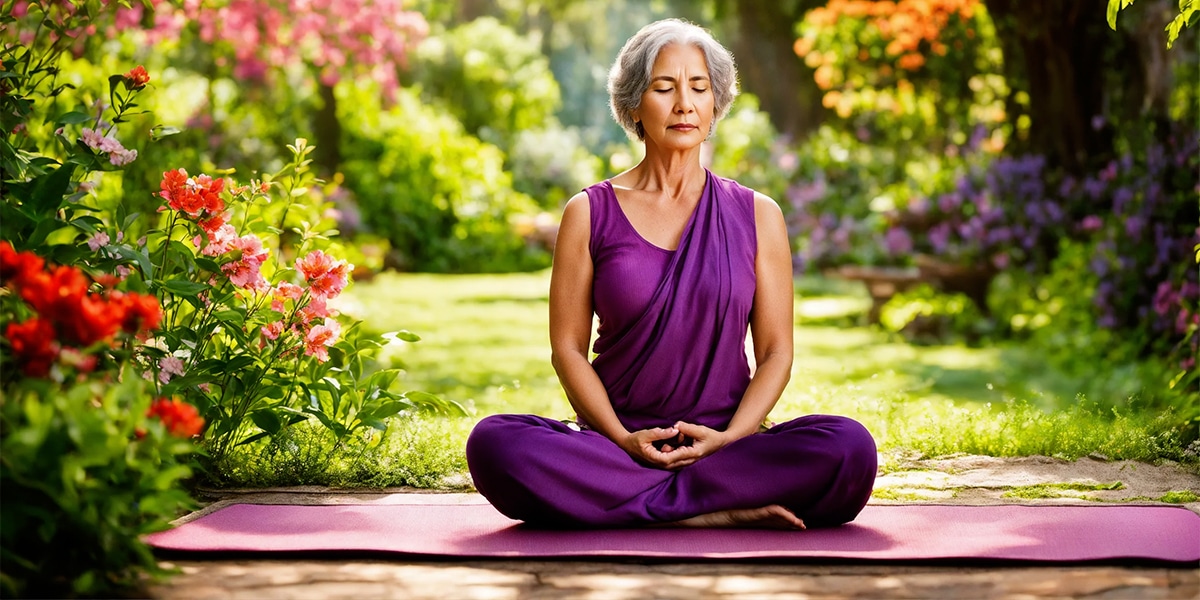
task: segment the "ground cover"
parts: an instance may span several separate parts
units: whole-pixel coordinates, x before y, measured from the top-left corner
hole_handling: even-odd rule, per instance
[[[1031,349],[1015,345],[979,348],[913,345],[879,330],[858,325],[870,301],[857,286],[819,279],[801,279],[798,284],[795,364],[792,379],[771,418],[778,421],[809,413],[825,412],[849,415],[865,423],[881,444],[883,474],[909,469],[915,460],[952,455],[1083,457],[1153,461],[1189,459],[1165,415],[1145,410],[1092,380],[1074,379],[1047,367]],[[567,419],[572,413],[550,365],[547,329],[548,272],[496,275],[443,275],[386,273],[352,287],[338,307],[379,332],[407,329],[422,337],[418,343],[395,341],[381,352],[382,361],[404,369],[401,386],[433,393],[466,406],[473,416],[465,419],[426,418],[396,419],[387,434],[371,433],[338,448],[317,429],[298,429],[294,437],[244,446],[231,457],[226,484],[237,487],[292,485],[469,487],[462,450],[471,425],[480,417],[501,412],[526,412]],[[888,490],[885,485],[879,496],[908,497],[912,490]],[[1015,493],[1047,495],[1063,491],[1052,488]]]

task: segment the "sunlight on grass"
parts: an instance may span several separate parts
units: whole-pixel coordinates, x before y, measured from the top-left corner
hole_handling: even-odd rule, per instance
[[[1075,396],[1087,382],[1064,377],[1021,347],[916,346],[878,329],[857,326],[870,301],[856,288],[809,278],[797,282],[801,292],[796,305],[796,353],[792,378],[771,418],[778,422],[810,413],[835,413],[857,418],[872,431],[882,450],[932,456],[965,453],[1001,456],[1046,455],[1071,459],[1097,452],[1109,457],[1147,460],[1180,456],[1180,445],[1171,414],[1146,414],[1124,407],[1124,398],[1105,398],[1106,402],[1092,402]],[[547,320],[549,271],[525,274],[469,275],[384,274],[352,287],[342,308],[378,333],[407,328],[422,337],[421,342],[389,346],[385,356],[406,371],[403,388],[427,391],[467,405],[475,418],[502,412],[531,413],[567,419],[572,413],[550,364]],[[448,475],[462,462],[461,455],[471,420],[441,429],[427,427],[404,430],[403,453],[384,444],[375,459],[399,467],[424,452],[423,463],[446,466]],[[438,479],[425,466],[420,474],[388,480],[431,482]],[[378,472],[367,479],[380,483],[388,478]]]

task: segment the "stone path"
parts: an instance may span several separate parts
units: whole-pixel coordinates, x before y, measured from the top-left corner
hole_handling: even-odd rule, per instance
[[[1069,567],[994,567],[739,563],[664,563],[640,561],[458,561],[365,558],[332,560],[290,559],[183,560],[170,563],[181,573],[149,590],[154,597],[168,599],[398,598],[467,599],[548,598],[622,599],[881,598],[1072,598],[1103,599],[1200,598],[1200,570],[1115,566]],[[1008,459],[962,455],[934,460],[890,460],[878,480],[876,504],[929,501],[961,504],[1118,502],[1151,503],[1171,492],[1193,500],[1200,491],[1200,474],[1176,466],[1084,459],[1072,462],[1042,457]],[[384,493],[429,493],[417,490],[333,490],[313,488],[214,492],[206,512],[233,502],[273,502],[303,504],[368,502]],[[1192,501],[1184,505],[1200,515],[1200,502]]]

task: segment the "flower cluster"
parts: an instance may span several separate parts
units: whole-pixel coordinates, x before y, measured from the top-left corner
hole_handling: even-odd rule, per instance
[[[1079,220],[1077,230],[1094,237],[1097,246],[1089,267],[1099,280],[1094,299],[1100,326],[1111,329],[1139,328],[1147,324],[1158,339],[1179,340],[1192,327],[1200,326],[1200,315],[1195,311],[1200,290],[1200,270],[1196,266],[1194,250],[1200,242],[1200,215],[1195,198],[1200,189],[1200,136],[1186,126],[1168,135],[1164,143],[1149,146],[1140,160],[1128,154],[1105,165],[1101,170],[1078,179],[1066,178],[1060,186],[1059,192],[1097,210]]]
[[[146,414],[147,417],[159,419],[171,434],[183,438],[190,438],[200,434],[203,430],[205,421],[198,413],[195,407],[176,398],[169,399],[161,398],[152,403]]]
[[[271,310],[280,317],[261,327],[262,343],[303,346],[305,354],[323,362],[329,360],[328,348],[338,341],[341,326],[334,318],[339,313],[329,306],[329,301],[339,296],[348,283],[352,265],[343,260],[337,260],[320,250],[314,250],[297,260],[295,266],[307,287],[285,280],[271,286],[261,269],[271,255],[260,237],[252,234],[240,235],[230,223],[224,193],[265,193],[270,187],[266,184],[230,188],[223,179],[215,179],[203,174],[191,178],[183,168],[163,173],[159,194],[175,217],[193,223],[201,232],[191,240],[201,254],[218,259],[222,272],[235,287],[271,298]]]
[[[1053,253],[1057,240],[1069,227],[1063,225],[1071,199],[1048,196],[1045,181],[1045,159],[1040,155],[997,158],[987,169],[975,169],[958,179],[954,190],[930,198],[922,196],[912,198],[904,208],[891,216],[891,226],[885,235],[888,251],[893,254],[906,254],[913,251],[931,254],[946,260],[963,263],[986,261],[999,270],[1013,265],[1042,266]]]
[[[46,377],[55,363],[61,360],[86,372],[95,366],[95,358],[86,356],[96,345],[109,344],[120,331],[130,334],[146,333],[158,326],[161,314],[157,299],[152,296],[109,290],[100,293],[88,291],[92,283],[78,268],[63,266],[48,267],[41,258],[29,252],[17,252],[7,241],[0,241],[0,284],[13,289],[35,314],[23,322],[10,322],[5,332],[14,356],[28,377]]]
[[[85,128],[81,131],[81,139],[89,148],[98,153],[108,155],[110,163],[115,166],[125,166],[137,158],[138,154],[136,150],[127,149],[113,136],[111,130],[107,135],[101,132],[99,128]]]

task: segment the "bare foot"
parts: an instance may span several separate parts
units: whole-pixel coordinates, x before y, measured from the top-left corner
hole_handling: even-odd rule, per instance
[[[799,529],[806,529],[803,521],[790,511],[779,505],[770,505],[764,507],[749,509],[735,509],[710,513],[675,522],[670,525],[681,527],[729,528]]]

